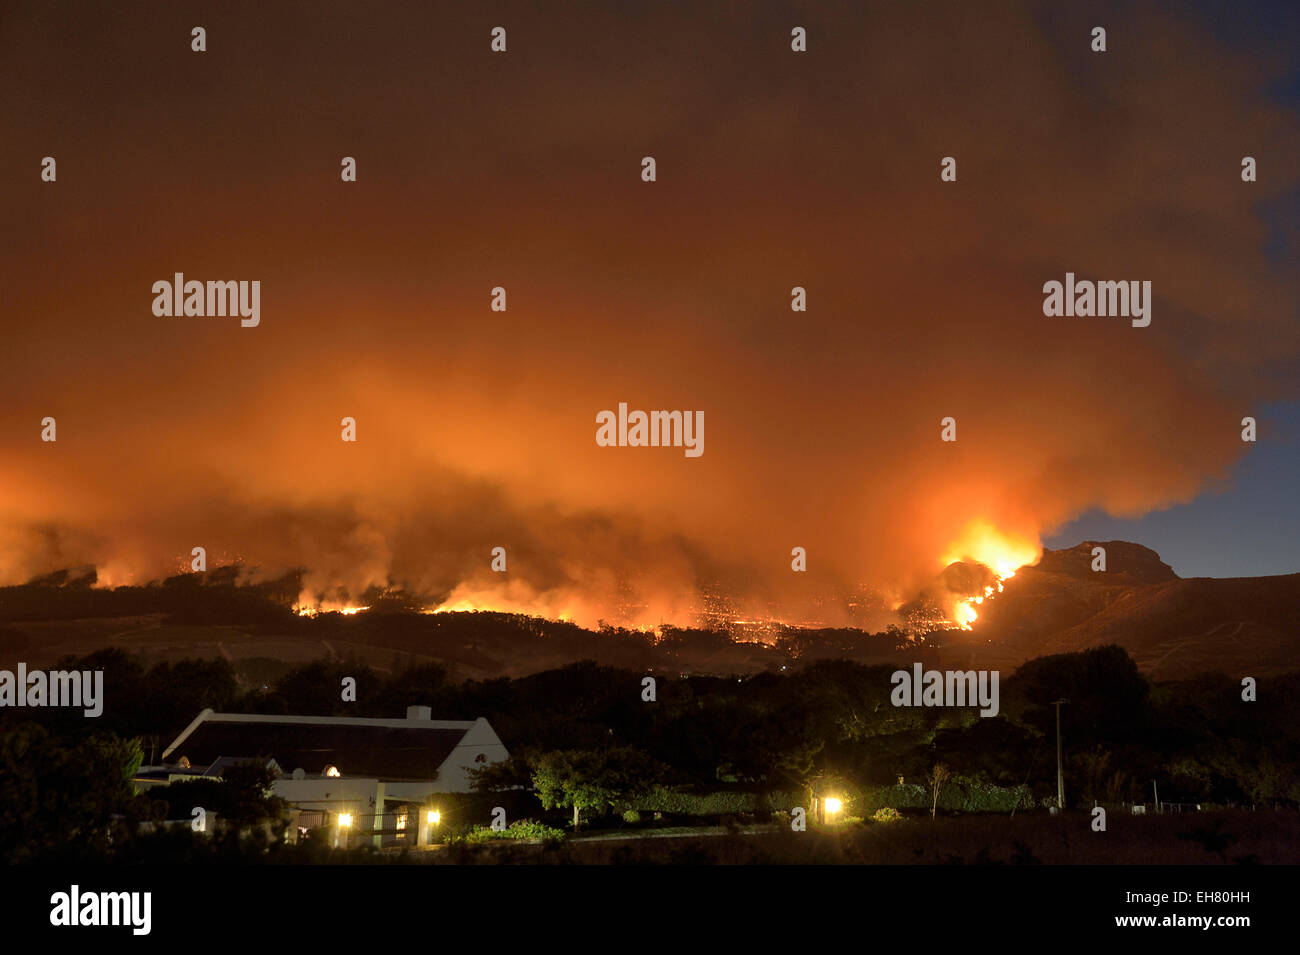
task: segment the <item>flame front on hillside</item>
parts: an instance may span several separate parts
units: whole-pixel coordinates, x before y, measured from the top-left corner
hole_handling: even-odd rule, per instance
[[[319,614],[336,612],[346,615],[354,615],[370,609],[369,606],[362,606],[327,603],[312,605],[298,605],[293,609],[298,616],[314,617]]]
[[[982,564],[995,574],[995,584],[984,586],[983,593],[958,600],[953,607],[951,618],[961,629],[972,630],[979,613],[976,608],[994,595],[1003,591],[1005,581],[1013,577],[1020,568],[1037,560],[1041,554],[1041,545],[999,531],[986,521],[976,521],[969,525],[960,540],[950,548],[943,562],[945,566],[958,561],[964,561]]]

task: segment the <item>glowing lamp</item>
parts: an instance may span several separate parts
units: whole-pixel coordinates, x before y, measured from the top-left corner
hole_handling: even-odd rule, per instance
[[[436,810],[429,810],[427,814],[427,822],[432,825],[436,825],[440,824],[440,812]]]
[[[340,813],[338,819],[340,827],[347,828],[351,826],[353,819],[352,814],[348,813]]]
[[[842,801],[836,797],[827,797],[825,801],[825,810],[828,815],[833,815],[839,813],[842,809]]]

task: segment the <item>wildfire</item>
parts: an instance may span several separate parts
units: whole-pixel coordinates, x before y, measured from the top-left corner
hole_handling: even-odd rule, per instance
[[[982,595],[967,598],[957,603],[954,609],[954,621],[963,629],[972,631],[974,622],[978,617],[978,613],[975,608],[995,593],[1003,592],[1003,581],[1015,576],[1015,569],[1009,572],[1004,574],[995,572],[997,579],[996,584],[985,587]]]
[[[423,614],[465,613],[488,613],[521,614],[546,619],[554,619],[564,623],[573,622],[572,614],[566,610],[559,611],[558,615],[552,617],[546,612],[524,609],[506,604],[478,603],[465,598],[435,606],[425,607],[419,611]]]
[[[520,581],[499,587],[477,587],[467,584],[460,585],[443,603],[423,608],[421,612],[427,614],[475,612],[491,612],[532,616],[564,622],[578,622],[584,626],[596,627],[596,614],[589,614],[569,596],[556,592],[537,592]]]
[[[943,560],[944,567],[956,561],[978,562],[992,570],[996,579],[994,584],[985,586],[981,594],[957,601],[952,614],[953,620],[961,629],[971,630],[979,615],[976,608],[997,593],[1003,592],[1005,581],[1013,577],[1020,568],[1037,560],[1041,552],[1040,545],[1000,532],[986,521],[976,521],[969,525],[957,544],[953,545]]]
[[[599,629],[603,623],[644,631],[656,630],[663,622],[693,618],[676,606],[652,599],[598,601],[589,599],[571,588],[538,589],[521,579],[486,582],[471,580],[458,585],[441,603],[425,607],[422,612],[428,614],[467,612],[493,612],[528,616],[569,623],[591,630]]]
[[[342,605],[325,603],[311,606],[299,605],[294,608],[297,615],[305,617],[314,617],[321,613],[337,612],[346,615],[354,615],[369,610],[369,606]]]
[[[461,612],[477,612],[497,609],[478,605],[470,600],[462,599],[454,602],[450,602],[434,607],[424,608],[421,612],[427,614],[435,614]]]

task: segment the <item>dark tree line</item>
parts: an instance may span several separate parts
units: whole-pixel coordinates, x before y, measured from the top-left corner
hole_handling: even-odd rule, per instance
[[[188,660],[146,668],[119,650],[59,662],[62,669],[104,668],[104,716],[90,721],[73,710],[0,710],[0,727],[33,718],[59,737],[97,732],[141,740],[146,759],[157,753],[206,706],[218,711],[398,717],[412,704],[428,705],[439,719],[487,718],[513,753],[634,747],[665,767],[663,783],[779,788],[800,784],[814,773],[834,772],[867,784],[890,783],[899,775],[918,778],[941,760],[961,775],[1004,785],[1027,783],[1048,793],[1055,785],[1054,700],[1064,698],[1063,733],[1071,793],[1080,800],[1138,798],[1152,779],[1159,780],[1165,798],[1225,802],[1298,801],[1296,768],[1300,761],[1300,674],[1260,681],[1257,702],[1244,702],[1238,681],[1222,675],[1152,685],[1122,649],[1114,646],[1033,659],[1001,681],[1000,713],[994,718],[980,718],[974,709],[895,707],[890,702],[892,667],[826,659],[786,673],[743,677],[657,676],[656,701],[642,701],[643,673],[585,662],[520,678],[456,682],[438,664],[415,665],[385,676],[357,660],[319,661],[289,670],[268,686],[244,690],[226,660]],[[345,702],[339,690],[344,676],[357,680],[356,702]]]

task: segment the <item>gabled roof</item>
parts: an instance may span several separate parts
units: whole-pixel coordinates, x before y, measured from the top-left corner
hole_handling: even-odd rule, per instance
[[[309,776],[319,776],[331,765],[345,776],[387,779],[432,780],[457,746],[501,743],[485,721],[439,721],[414,718],[398,719],[263,715],[216,713],[209,709],[202,712],[162,754],[163,762],[187,757],[193,766],[206,766],[224,758],[266,757],[274,760],[286,775],[300,768]]]

